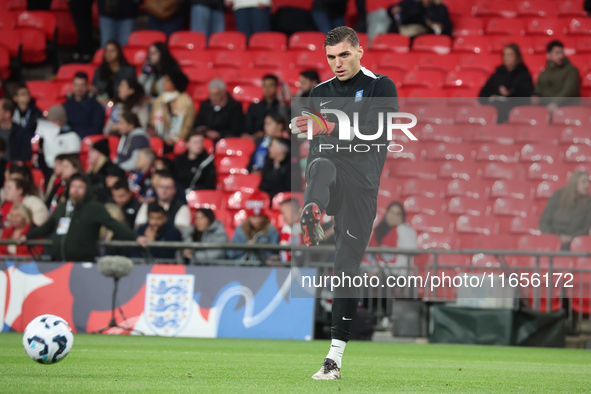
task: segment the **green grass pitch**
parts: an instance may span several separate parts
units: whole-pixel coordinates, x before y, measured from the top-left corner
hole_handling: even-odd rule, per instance
[[[72,351],[63,361],[54,365],[39,365],[28,358],[21,344],[22,334],[0,334],[0,393],[106,393],[235,393],[239,392],[268,393],[310,392],[315,393],[406,393],[410,392],[445,393],[451,392],[540,393],[558,392],[571,393],[591,393],[591,352],[586,350],[440,345],[428,345],[349,342],[345,353],[341,381],[313,381],[309,377],[318,370],[329,346],[329,341],[300,342],[296,341],[249,340],[76,335]]]

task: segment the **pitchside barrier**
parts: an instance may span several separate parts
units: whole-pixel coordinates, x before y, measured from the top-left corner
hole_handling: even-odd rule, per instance
[[[586,263],[591,257],[589,253],[566,252],[469,249],[452,250],[436,249],[404,249],[381,247],[367,247],[367,256],[382,254],[411,256],[404,265],[362,263],[358,277],[351,278],[353,285],[357,287],[364,306],[379,317],[391,317],[394,299],[421,300],[427,304],[441,303],[480,308],[526,308],[536,311],[549,312],[563,310],[567,313],[571,330],[578,332],[588,331],[591,326],[590,302],[591,296],[591,264]],[[166,263],[170,265],[191,268],[195,266],[183,266],[182,259],[166,260],[153,260],[149,252],[151,248],[199,250],[203,249],[244,250],[252,252],[250,260],[222,260],[202,261],[196,266],[238,267],[245,272],[262,267],[281,269],[291,268],[291,299],[319,299],[320,306],[330,305],[334,288],[338,285],[330,258],[334,251],[334,246],[306,247],[262,244],[248,245],[223,243],[151,242],[147,250],[146,258],[134,260],[139,265]],[[291,262],[282,262],[275,258],[264,258],[267,251],[291,251]],[[140,248],[134,241],[112,241],[101,243],[101,247],[119,247]],[[14,258],[2,255],[5,267],[17,261],[30,262],[31,258]],[[27,245],[51,245],[50,241],[29,241]],[[329,307],[320,309],[319,314],[330,312]],[[12,240],[0,240],[0,244],[12,244]]]

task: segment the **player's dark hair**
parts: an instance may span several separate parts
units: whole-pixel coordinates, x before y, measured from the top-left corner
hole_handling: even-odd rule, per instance
[[[273,80],[276,85],[280,84],[278,79],[277,76],[276,76],[272,74],[267,74],[262,78],[263,82],[265,80]]]
[[[309,80],[318,82],[320,81],[318,72],[314,70],[307,70],[301,72],[300,75]]]
[[[347,41],[354,47],[358,47],[360,45],[358,37],[356,33],[353,29],[346,26],[340,26],[328,32],[326,36],[324,46],[334,46],[342,42]]]
[[[162,213],[166,214],[166,212],[164,208],[156,202],[152,202],[148,204],[148,214],[153,213]]]
[[[549,53],[556,47],[564,48],[563,42],[556,40],[549,43],[548,43],[546,52]]]
[[[196,210],[196,214],[198,213],[202,213],[208,220],[210,225],[216,220],[215,217],[214,211],[208,208],[200,208]],[[192,240],[195,242],[201,242],[203,233],[194,228],[194,230],[192,236]]]
[[[111,188],[111,190],[125,190],[129,192],[130,190],[128,182],[124,179],[118,179]]]
[[[84,79],[87,84],[88,82],[88,76],[86,72],[79,71],[77,72],[76,72],[73,78],[73,80],[78,78],[79,79]]]
[[[382,239],[386,236],[391,229],[386,220],[385,216],[380,223],[376,227],[374,231],[376,240],[378,244],[381,244]],[[406,213],[402,204],[398,201],[394,201],[390,203],[386,211],[386,214],[392,207],[396,206],[399,207],[402,213],[402,219],[403,223],[406,222]]]

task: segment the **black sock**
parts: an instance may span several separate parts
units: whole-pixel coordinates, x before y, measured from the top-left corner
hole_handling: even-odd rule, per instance
[[[312,164],[308,170],[307,179],[307,186],[304,193],[304,201],[306,206],[310,203],[315,203],[322,213],[327,208],[330,201],[330,190],[336,181],[336,167],[330,160],[324,159],[319,159]]]

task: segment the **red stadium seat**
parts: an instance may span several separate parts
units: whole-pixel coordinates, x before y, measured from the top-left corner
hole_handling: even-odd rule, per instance
[[[452,218],[446,215],[436,215],[416,214],[411,220],[411,227],[415,229],[418,232],[443,233],[452,233],[454,224]]]
[[[507,127],[496,125],[485,125],[487,126],[475,127],[469,127],[464,130],[463,135],[464,142],[483,143],[494,143],[510,145],[514,143],[514,133],[511,127]]]
[[[549,18],[543,18],[536,17],[529,19],[526,23],[526,35],[540,35],[559,36],[563,35],[566,31],[565,25],[561,20]]]
[[[419,70],[432,70],[444,72],[446,73],[455,70],[460,60],[460,54],[454,54],[440,55],[433,53],[421,53],[418,62],[417,66]]]
[[[489,216],[491,211],[491,207],[487,200],[482,199],[478,199],[467,197],[453,197],[449,202],[447,212],[451,215],[462,215],[485,216]]]
[[[216,50],[212,55],[212,60],[214,68],[225,67],[240,69],[244,68],[248,69],[252,66],[253,62],[250,52],[244,51],[238,51]]]
[[[515,2],[506,0],[478,0],[475,5],[472,11],[473,16],[480,17],[485,17],[498,16],[506,18],[513,18],[517,15]]]
[[[132,32],[128,39],[128,42],[126,43],[127,47],[133,48],[137,48],[146,49],[151,45],[157,42],[167,43],[167,37],[165,33],[158,31],[142,30],[144,31],[136,31]]]
[[[482,172],[482,178],[490,180],[503,179],[513,180],[514,179],[520,179],[522,180],[526,178],[526,172],[521,166],[510,163],[496,162],[492,162],[485,165]],[[533,164],[537,165],[538,163]]]
[[[235,31],[226,31],[224,32],[218,32],[214,33],[209,37],[208,48],[212,49],[241,50],[246,49],[246,37],[243,33]]]
[[[200,85],[207,85],[212,79],[220,77],[218,71],[218,70],[206,68],[207,69],[200,69],[193,67],[183,67],[182,71],[186,74],[191,84]]]
[[[430,142],[434,141],[438,142],[455,143],[462,143],[462,135],[463,131],[461,127],[453,126],[455,125],[439,124],[428,124],[424,127],[423,127],[420,133],[420,142]]]
[[[459,248],[459,238],[455,234],[441,233],[432,233],[427,232],[420,234],[417,238],[417,249],[443,249],[450,250]]]
[[[201,102],[209,98],[209,94],[208,90],[207,85],[203,84],[198,85],[190,86],[187,92],[191,97],[193,99],[196,110],[194,112],[198,113],[200,106]]]
[[[150,137],[150,146],[154,152],[155,152],[157,157],[162,157],[164,154],[164,142],[161,138],[157,137]]]
[[[35,168],[31,169],[31,170],[33,181],[33,182],[40,190],[44,191],[45,189],[45,177],[42,171],[38,169]]]
[[[58,96],[57,85],[50,81],[27,81],[26,84],[30,91],[30,95],[34,98],[38,100],[46,99],[47,100],[52,100],[57,99]]]
[[[57,23],[56,17],[54,13],[46,11],[27,11],[19,13],[16,23],[17,28],[33,28],[44,32],[46,42],[47,41],[53,41],[55,35]]]
[[[464,236],[460,238],[460,245],[462,249],[482,249],[505,250],[510,250],[515,248],[516,240],[514,236],[507,234],[489,234],[491,235],[473,234],[475,235]]]
[[[382,53],[378,52],[377,57],[377,67],[383,68],[398,69],[404,71],[410,71],[415,69],[418,63],[419,57],[423,54],[410,52],[401,57],[399,54],[386,52]]]
[[[536,251],[560,251],[561,245],[560,239],[558,236],[551,234],[543,234],[541,235],[524,235],[519,238],[517,244],[517,250]]]
[[[536,190],[535,199],[550,199],[554,193],[561,188],[565,186],[564,182],[550,181],[544,181],[540,183],[536,186]]]
[[[234,175],[233,174],[218,178],[217,189],[227,192],[232,192],[241,191],[252,194],[257,190],[261,180],[261,176],[259,175],[250,174],[244,175],[240,174]]]
[[[295,53],[289,51],[281,53],[281,56],[277,56],[274,52],[264,51],[256,50],[258,51],[250,51],[254,53],[253,58],[253,63],[255,68],[266,68],[264,69],[275,68],[279,69],[282,68],[289,68],[294,62]]]
[[[244,156],[250,158],[256,147],[254,141],[246,139],[238,138],[223,138],[218,141],[215,146],[215,152],[216,156]]]
[[[456,161],[465,162],[470,161],[473,156],[473,147],[469,144],[464,144],[440,143],[427,147],[425,154],[425,160],[440,161]]]
[[[464,17],[455,20],[453,24],[452,37],[466,36],[480,36],[484,34],[484,24],[482,19],[480,19],[469,17]]]
[[[543,125],[548,124],[550,119],[550,114],[548,110],[544,107],[538,106],[532,106],[526,105],[524,106],[519,106],[515,107],[510,111],[509,118],[509,124],[514,124]]]
[[[524,217],[532,215],[535,207],[529,200],[518,199],[514,198],[506,197],[508,198],[497,198],[494,203],[492,211],[493,215],[498,216],[515,216]]]
[[[513,127],[515,136],[515,143],[537,143],[541,142],[546,143],[557,143],[559,135],[559,130],[554,127],[548,126],[537,127],[533,128],[529,126],[522,127]]]
[[[578,107],[574,106],[566,106],[564,107],[560,107],[555,110],[553,114],[552,120],[552,124],[562,124],[576,126],[589,126],[591,123],[591,108]]]
[[[284,33],[278,32],[259,32],[254,34],[249,38],[248,45],[249,49],[265,50],[274,51],[285,51],[287,48],[287,37]]]
[[[517,2],[517,16],[530,17],[528,16],[537,17],[553,17],[556,15],[558,2],[554,1],[542,0],[532,1],[528,0],[525,0]]]
[[[418,51],[423,52],[432,52],[436,53],[440,55],[444,55],[450,53],[452,44],[452,40],[449,36],[443,35],[424,34],[419,36],[415,37],[412,45],[412,50],[416,52]]]
[[[409,52],[410,40],[409,38],[400,34],[389,33],[385,34],[380,34],[376,36],[373,40],[370,49],[373,53],[373,51],[383,51],[391,53],[405,53]]]
[[[436,179],[441,165],[440,163],[432,162],[434,163],[426,162],[420,162],[406,162],[399,164],[396,168],[394,172],[394,176],[398,178],[409,178]]]
[[[196,190],[189,192],[186,196],[187,204],[189,208],[193,210],[201,208],[208,208],[214,210],[220,210],[226,208],[224,202],[225,202],[224,193],[220,191],[208,190]]]
[[[444,76],[443,72],[433,71],[408,71],[404,76],[401,86],[407,88],[411,87],[432,88],[438,88],[443,86]]]
[[[562,130],[560,137],[560,144],[578,144],[591,146],[591,135],[587,128],[575,127],[567,127]]]
[[[499,224],[494,218],[487,216],[462,215],[456,219],[456,232],[461,233],[481,234],[485,235],[498,234],[499,230]]]
[[[523,21],[519,19],[495,18],[491,18],[486,25],[485,32],[488,35],[496,34],[501,35],[508,35],[513,37],[523,35],[525,32]]]
[[[479,171],[479,166],[472,164],[468,165],[464,162],[458,161],[449,161],[441,164],[438,173],[439,178],[446,179],[456,179],[469,180],[473,181],[477,178]]]
[[[496,124],[497,120],[497,110],[495,107],[487,105],[476,107],[462,107],[458,109],[455,118],[455,122],[461,124],[470,124],[491,125]]]
[[[485,37],[487,36],[464,36],[462,37],[457,37],[454,41],[452,47],[453,52],[467,52],[479,54],[488,54],[490,51],[490,45],[489,41]]]
[[[568,34],[573,35],[591,35],[591,22],[590,18],[574,17],[568,24]]]
[[[586,17],[587,15],[586,11],[583,8],[581,1],[561,1],[556,5],[558,6],[557,11],[558,16],[563,17],[573,16],[577,16]]]
[[[325,34],[320,32],[296,32],[289,38],[288,49],[299,49],[313,51],[322,51],[324,47]]]
[[[68,9],[64,11],[55,12],[56,19],[57,33],[57,44],[60,46],[73,46],[77,44],[78,40],[78,33],[76,29],[73,20],[72,13]]]
[[[551,164],[542,162],[538,162],[530,165],[527,176],[529,180],[537,180],[562,181],[567,181],[567,174],[569,167],[565,165],[560,165],[559,163],[555,163]],[[566,157],[568,162],[568,152]]]
[[[562,159],[562,153],[559,147],[555,145],[545,144],[526,144],[522,149],[520,155],[520,162],[543,162],[554,163]]]
[[[466,197],[476,199],[483,199],[488,197],[490,190],[489,182],[478,180],[455,179],[450,181],[447,187],[445,194],[446,197]]]
[[[245,113],[250,104],[259,102],[262,95],[261,88],[256,86],[246,85],[240,86],[235,86],[231,92],[234,99],[242,103],[244,111]]]
[[[75,74],[79,72],[85,73],[88,77],[89,83],[93,80],[96,68],[96,66],[92,64],[66,64],[61,66],[58,70],[57,75],[55,79],[56,82],[71,82],[73,79]]]
[[[145,62],[147,55],[147,48],[125,47],[123,49],[123,53],[128,62],[133,66],[138,67],[142,66]]]
[[[201,69],[205,69],[213,66],[212,59],[212,53],[208,51],[197,51],[185,49],[177,48],[171,48],[170,51],[172,55],[177,61],[182,68],[184,68],[188,66]]]
[[[488,74],[492,74],[501,63],[501,59],[498,55],[480,54],[462,54],[460,58],[459,69],[463,71],[482,71]]]
[[[275,195],[272,200],[271,209],[279,211],[280,209],[281,203],[289,199],[296,200],[301,208],[304,204],[304,196],[303,192],[282,192]]]
[[[490,144],[482,144],[478,149],[476,155],[476,161],[494,161],[506,163],[516,163],[518,158],[519,152],[518,148],[512,145]]]
[[[451,71],[445,76],[444,86],[449,89],[449,88],[462,89],[475,89],[479,90],[483,87],[487,80],[488,76],[480,71]]]
[[[254,200],[262,202],[262,207],[266,208],[270,206],[271,200],[268,194],[257,190],[253,193],[249,193],[242,191],[238,191],[229,196],[227,200],[227,209],[236,210],[247,209],[250,207],[248,203]]]
[[[11,58],[15,58],[18,56],[19,50],[21,46],[21,37],[18,31],[9,29],[3,29],[0,35],[0,47],[3,47],[8,50]],[[44,51],[45,45],[44,41],[42,46]],[[41,36],[43,34],[40,32],[36,32]]]
[[[579,163],[583,162],[587,163],[591,162],[591,146],[579,145],[572,145],[567,149],[565,157],[565,161],[570,162],[574,162]]]
[[[510,234],[522,234],[541,235],[541,231],[539,229],[539,218],[535,216],[530,216],[526,217],[514,217],[511,222],[510,227]]]
[[[423,179],[410,179],[403,182],[400,194],[402,197],[413,196],[423,196],[429,198],[443,198],[446,187],[446,182],[444,181],[435,180],[435,181]]]
[[[299,51],[295,53],[294,64],[296,68],[303,69],[310,69],[321,70],[328,67],[326,55],[319,51]]]
[[[0,30],[5,31],[3,30],[14,29],[16,25],[16,19],[14,14],[9,12],[1,12],[0,15]]]
[[[434,89],[418,88],[409,90],[406,97],[411,98],[438,98],[449,97],[449,93],[443,89]],[[394,73],[399,73],[401,81],[403,76],[402,73],[396,70],[388,70]],[[400,95],[399,93],[399,97],[403,97]],[[395,82],[397,81],[392,78]],[[387,73],[386,75],[390,76]]]
[[[13,11],[26,10],[27,8],[27,0],[4,0],[4,4],[0,5],[0,8],[4,9],[4,8],[8,10],[9,11]]]
[[[248,174],[247,166],[250,162],[250,157],[244,156],[217,156],[215,159],[215,165],[217,173],[222,175],[227,174]]]
[[[21,29],[23,28],[17,30],[18,34],[18,42],[20,42],[22,46],[22,61],[25,63],[29,63],[36,64],[44,62],[47,58],[46,47],[46,39],[45,34],[43,31],[36,29]],[[3,31],[2,35],[4,35]]]
[[[171,35],[168,41],[168,45],[170,49],[174,49],[199,50],[199,51],[205,49],[207,40],[206,36],[202,32],[184,31],[178,31]]]
[[[445,212],[445,202],[440,198],[432,198],[421,196],[409,196],[404,200],[403,204],[406,214],[416,214],[421,213],[429,215],[436,215]]]
[[[498,180],[494,182],[491,188],[490,198],[508,198],[528,200],[532,198],[534,192],[534,188],[531,184],[524,182],[520,180]]]

